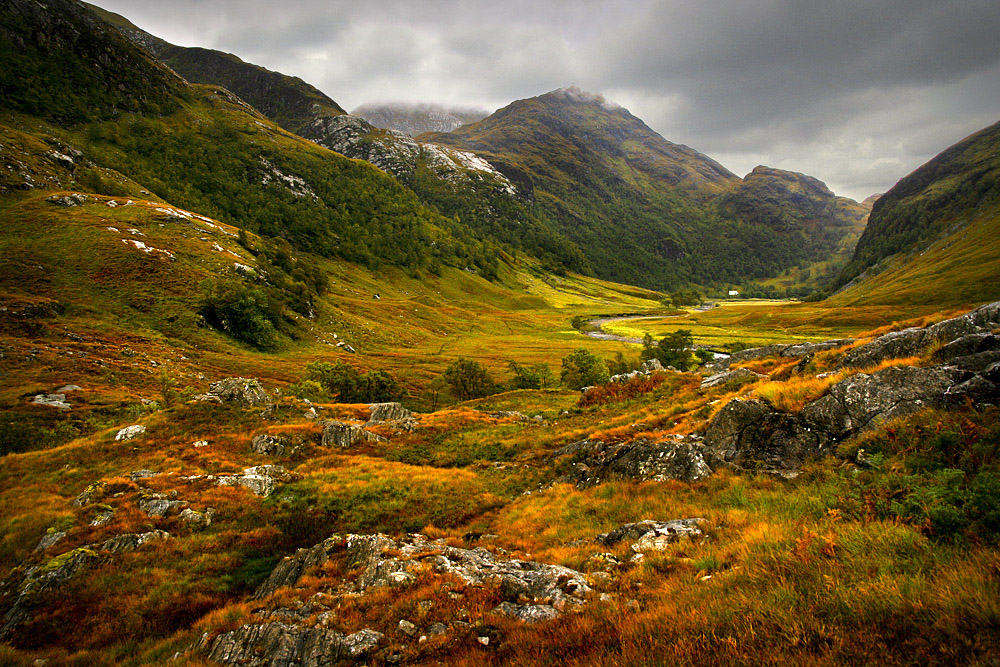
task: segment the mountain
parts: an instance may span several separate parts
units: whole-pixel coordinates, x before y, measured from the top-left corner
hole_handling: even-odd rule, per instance
[[[838,279],[837,286],[842,286],[888,259],[903,253],[919,253],[935,242],[963,228],[985,212],[996,208],[1000,195],[1000,122],[970,136],[952,146],[901,180],[875,202],[867,229],[858,242],[853,258]]]
[[[822,275],[841,262],[858,235],[851,227],[859,216],[844,201],[834,206],[832,193],[816,194],[832,201],[800,211],[794,188],[783,191],[790,201],[781,204],[775,191],[768,195],[769,214],[759,215],[751,199],[759,193],[753,185],[735,190],[723,203],[714,200],[742,181],[719,164],[691,148],[666,141],[621,107],[577,88],[567,88],[530,100],[516,102],[480,122],[455,129],[453,133],[428,133],[415,140],[402,130],[386,129],[399,121],[414,133],[416,118],[457,124],[463,119],[441,107],[394,105],[370,109],[378,123],[343,114],[333,101],[300,80],[248,64],[231,54],[173,46],[139,29],[121,17],[103,11],[106,20],[190,80],[227,86],[284,128],[349,157],[365,160],[388,172],[426,204],[469,231],[478,241],[498,242],[541,258],[550,269],[576,271],[659,289],[676,289],[693,282],[718,288],[725,282],[746,283],[811,263],[823,263]],[[775,207],[787,206],[784,223],[775,218]]]
[[[838,303],[906,303],[915,302],[966,305],[979,303],[1000,297],[1000,250],[995,240],[1000,231],[1000,122],[960,141],[908,175],[875,201],[866,230],[859,240],[851,261],[839,276],[835,286],[844,289],[832,299]]]
[[[190,82],[224,86],[284,128],[292,132],[300,133],[318,118],[340,115],[346,113],[338,104],[323,93],[300,79],[245,62],[233,54],[205,48],[175,46],[137,27],[124,17],[96,6],[83,3],[102,19]]]
[[[539,209],[568,238],[585,250],[597,276],[667,289],[692,282],[708,285],[773,276],[798,263],[825,259],[850,240],[864,214],[856,203],[836,197],[814,179],[768,170],[756,170],[743,181],[712,159],[688,147],[669,142],[623,108],[598,96],[570,87],[511,104],[482,121],[459,128],[452,132],[420,135],[422,141],[469,150],[531,182]]]
[[[486,110],[426,103],[416,103],[396,102],[392,103],[362,105],[352,111],[352,115],[360,117],[377,127],[399,131],[414,137],[425,132],[449,132],[463,125],[484,119],[490,114]]]

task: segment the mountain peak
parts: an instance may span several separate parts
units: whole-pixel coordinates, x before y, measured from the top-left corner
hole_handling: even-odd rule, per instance
[[[595,103],[601,106],[607,110],[613,110],[624,109],[621,105],[606,99],[603,95],[584,90],[574,85],[570,85],[551,92],[540,97],[549,97],[566,100],[578,103]]]

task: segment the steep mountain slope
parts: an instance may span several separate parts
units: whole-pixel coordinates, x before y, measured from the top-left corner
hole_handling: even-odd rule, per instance
[[[346,113],[337,103],[317,89],[298,78],[285,75],[243,61],[235,55],[215,50],[195,47],[182,47],[171,44],[137,27],[124,17],[96,6],[83,3],[100,17],[190,82],[219,85],[225,87],[285,129],[297,133],[320,117],[334,116]]]
[[[877,272],[880,265],[890,258],[919,253],[944,240],[973,223],[988,220],[1000,205],[1000,122],[974,134],[949,148],[901,180],[875,202],[867,228],[859,241],[852,260],[839,277],[836,286],[842,286],[868,272]]]
[[[463,233],[484,241],[503,243],[535,255],[554,268],[588,272],[588,264],[582,252],[530,209],[531,188],[517,187],[502,172],[469,152],[419,144],[403,132],[379,128],[359,117],[346,115],[335,101],[299,79],[244,62],[234,55],[207,49],[175,46],[142,30],[119,15],[91,6],[101,18],[190,81],[224,86],[286,130],[346,156],[371,162],[417,194],[419,199],[455,221]]]
[[[399,131],[414,137],[425,132],[449,132],[463,125],[481,120],[488,116],[489,112],[485,110],[425,103],[415,103],[397,102],[381,104],[366,104],[354,109],[351,113],[366,120],[377,127]]]
[[[421,204],[415,195],[369,164],[348,159],[283,130],[225,89],[188,84],[73,1],[54,0],[43,13],[37,3],[19,1],[3,6],[4,40],[25,47],[3,49],[1,66],[4,72],[16,71],[28,53],[40,63],[61,62],[63,71],[80,73],[72,86],[42,68],[23,70],[38,73],[27,78],[24,87],[47,102],[47,117],[72,117],[77,120],[53,130],[92,164],[119,172],[172,203],[267,237],[281,237],[298,249],[373,265],[387,263],[415,269],[452,263],[488,272],[495,271],[497,258],[452,221]],[[29,108],[24,95],[15,94],[0,101],[2,107],[18,113]],[[142,111],[141,100],[158,100],[145,114],[118,114],[127,101]],[[111,93],[104,99],[87,86],[88,76],[99,80]],[[16,117],[11,123],[32,132],[44,129],[29,119]],[[99,194],[120,195],[112,183],[95,189]],[[104,62],[130,64],[127,68],[102,66]],[[453,228],[465,240],[455,239],[445,227]],[[126,98],[116,97],[116,91],[126,91]]]
[[[708,157],[688,147],[666,141],[628,111],[599,97],[571,87],[513,103],[484,120],[447,133],[422,135],[422,140],[474,151],[494,163],[519,169],[532,183],[540,209],[558,224],[561,232],[585,249],[598,275],[668,289],[690,281],[707,285],[766,277],[804,261],[814,261],[836,252],[863,215],[856,204],[836,197],[816,181],[771,170],[755,171],[745,182]]]
[[[780,277],[766,282],[802,295],[811,293],[834,277],[848,261],[865,226],[871,205],[836,196],[819,180],[803,174],[759,166],[716,201],[719,209],[726,218],[763,225],[773,231],[774,237],[791,243],[799,249],[798,262]],[[753,292],[753,286],[743,288],[742,293]]]

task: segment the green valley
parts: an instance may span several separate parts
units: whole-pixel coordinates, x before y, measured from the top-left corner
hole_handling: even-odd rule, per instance
[[[73,0],[7,0],[0,16],[0,664],[18,666],[318,667],[368,665],[991,665],[1000,660],[1000,307],[991,127],[950,149],[879,198],[872,212],[804,174],[760,166],[741,180],[709,157],[664,139],[621,107],[571,87],[517,102],[477,122],[415,139],[349,115],[320,89],[221,52],[169,45],[119,16]],[[805,300],[745,298],[756,293],[802,296],[839,273],[844,289]]]

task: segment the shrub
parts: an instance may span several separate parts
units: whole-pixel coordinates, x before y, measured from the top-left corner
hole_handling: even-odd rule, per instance
[[[456,398],[463,401],[477,398],[481,398],[496,392],[496,385],[484,367],[476,361],[460,357],[445,370],[444,377]]]
[[[280,306],[270,300],[262,289],[245,285],[234,281],[218,281],[209,279],[201,283],[203,297],[199,311],[209,323],[235,338],[260,349],[272,349],[278,345],[278,331],[275,325],[280,321]]]
[[[606,364],[592,353],[584,348],[579,348],[562,359],[561,381],[569,388],[578,390],[588,386],[592,386],[608,382],[610,376]]]
[[[509,370],[514,374],[510,384],[511,389],[543,389],[554,384],[554,377],[551,370],[547,364],[542,363],[531,367],[523,366],[514,361],[509,361],[508,366]]]

